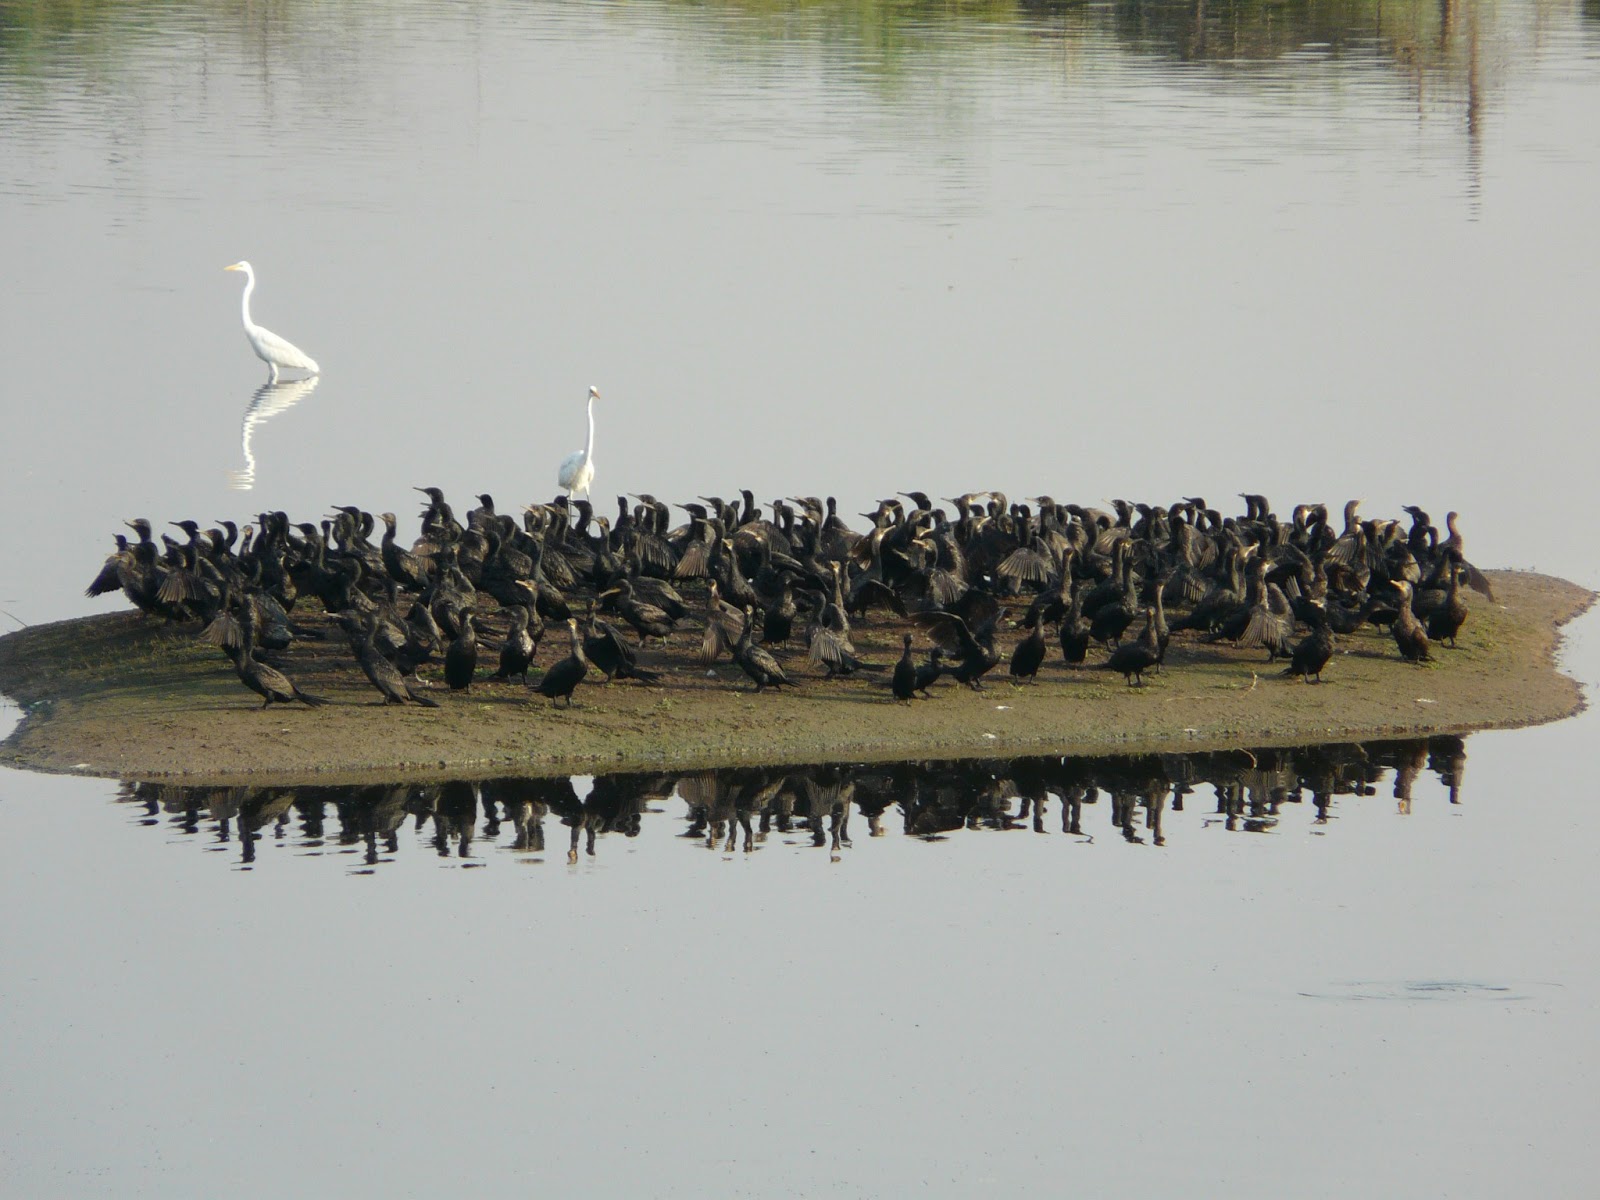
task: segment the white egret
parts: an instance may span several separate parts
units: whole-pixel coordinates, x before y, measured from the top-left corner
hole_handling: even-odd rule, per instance
[[[254,351],[269,367],[269,382],[277,382],[280,368],[301,369],[315,376],[321,371],[314,359],[280,336],[254,323],[251,318],[250,298],[255,286],[255,278],[252,266],[248,261],[242,260],[223,268],[228,271],[243,271],[246,277],[241,306],[244,329]]]
[[[560,465],[558,476],[558,485],[567,490],[569,500],[574,499],[578,492],[582,492],[587,498],[594,475],[592,456],[594,436],[594,421],[593,404],[600,394],[597,387],[591,386],[588,392],[587,414],[588,418],[588,438],[584,449],[567,456]]]

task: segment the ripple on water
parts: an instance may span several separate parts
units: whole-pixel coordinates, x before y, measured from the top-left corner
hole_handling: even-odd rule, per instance
[[[1562,986],[1554,983],[1511,983],[1479,981],[1423,979],[1406,981],[1380,980],[1335,982],[1324,991],[1306,991],[1299,994],[1307,998],[1345,1002],[1358,1001],[1416,1002],[1480,1002],[1521,1003],[1539,998],[1539,994]]]

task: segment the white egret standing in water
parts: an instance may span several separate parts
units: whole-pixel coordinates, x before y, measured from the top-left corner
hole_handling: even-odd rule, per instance
[[[560,465],[558,476],[558,485],[567,490],[569,500],[581,491],[587,498],[594,475],[592,456],[594,433],[593,404],[600,394],[597,387],[591,386],[588,393],[587,413],[588,417],[588,438],[584,449],[567,456]]]
[[[255,278],[252,266],[248,261],[242,260],[223,268],[228,271],[243,271],[246,277],[241,306],[244,329],[254,351],[269,367],[269,382],[277,382],[280,368],[303,369],[314,375],[318,375],[320,370],[314,359],[280,336],[254,323],[251,318],[250,298],[255,286]]]

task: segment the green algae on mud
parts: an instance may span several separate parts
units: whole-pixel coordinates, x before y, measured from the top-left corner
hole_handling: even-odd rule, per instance
[[[1199,750],[1243,742],[1286,745],[1521,726],[1561,719],[1582,709],[1581,689],[1555,667],[1560,628],[1590,607],[1595,594],[1564,580],[1522,572],[1495,572],[1496,604],[1474,595],[1458,649],[1435,649],[1435,663],[1418,666],[1400,661],[1390,636],[1369,630],[1343,639],[1319,686],[1285,678],[1259,654],[1176,637],[1164,672],[1134,689],[1105,669],[1064,667],[1055,649],[1035,684],[1013,687],[1001,665],[981,692],[945,683],[909,707],[891,702],[885,677],[828,680],[803,673],[797,690],[755,695],[739,669],[724,661],[709,673],[684,649],[699,638],[686,630],[666,652],[646,651],[640,662],[664,673],[660,685],[584,685],[570,713],[515,685],[474,684],[469,694],[434,691],[441,709],[380,707],[339,638],[295,647],[287,669],[302,688],[335,701],[327,708],[261,707],[217,650],[196,641],[192,632],[126,612],[34,627],[0,638],[0,690],[20,704],[24,720],[0,748],[0,764],[39,770],[199,783],[385,780],[850,761]],[[899,652],[899,622],[858,624],[853,637],[862,656],[891,664]],[[553,637],[543,650],[546,665],[564,652]]]

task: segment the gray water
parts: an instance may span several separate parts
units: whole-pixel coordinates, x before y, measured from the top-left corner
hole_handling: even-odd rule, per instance
[[[582,444],[585,389],[599,385],[596,492],[838,494],[848,513],[900,488],[1158,500],[1259,490],[1275,500],[1459,509],[1471,558],[1600,584],[1591,535],[1564,514],[1593,510],[1594,313],[1600,310],[1600,14],[1575,3],[1263,5],[280,4],[0,4],[0,398],[0,610],[29,624],[115,607],[80,595],[125,517],[234,519],[278,507],[308,520],[339,502],[414,514],[415,484],[521,503],[552,495],[558,459]],[[130,806],[113,783],[1,773],[0,1190],[16,1195],[522,1192],[799,1195],[1087,1190],[1104,1194],[1572,1194],[1585,1184],[1597,1054],[1591,715],[1545,729],[1474,736],[1460,805],[1426,775],[1412,800],[1341,797],[1321,826],[1297,810],[1257,836],[1168,812],[1162,844],[1009,829],[867,839],[838,851],[776,836],[748,854],[662,833],[682,804],[587,853],[436,855],[424,837],[367,873],[326,867],[362,857],[291,834],[242,847]],[[239,257],[257,266],[256,318],[320,359],[315,388],[270,390],[238,327]],[[1563,663],[1586,684],[1598,674],[1590,619],[1575,625]]]

